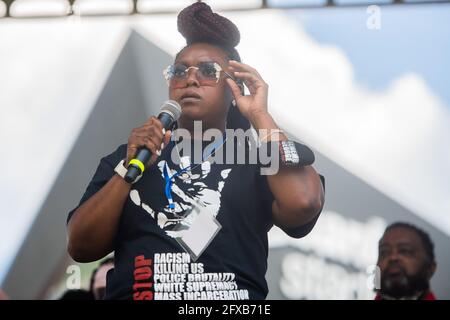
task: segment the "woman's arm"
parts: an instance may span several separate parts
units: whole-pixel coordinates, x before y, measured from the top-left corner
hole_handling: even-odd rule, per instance
[[[318,174],[312,166],[294,167],[280,166],[278,172],[272,175],[267,175],[269,187],[275,199],[272,206],[272,211],[274,219],[277,225],[290,228],[301,226],[313,220],[322,210],[324,203],[324,190]],[[256,130],[261,129],[268,129],[269,134],[271,129],[278,129],[277,124],[267,112],[266,114],[261,114],[251,118],[252,125]],[[285,135],[280,134],[280,141],[288,139]]]
[[[68,252],[75,261],[82,262],[89,262],[97,260],[103,257],[109,253],[114,249],[114,240],[116,236],[124,204],[131,189],[131,184],[128,183],[118,175],[114,174],[110,180],[98,191],[81,205],[76,210],[69,221],[67,229],[68,235]],[[152,157],[146,165],[148,166],[154,163],[163,148],[167,145],[170,140],[170,131],[163,133],[161,122],[156,117],[151,117],[143,126],[133,129],[128,140],[127,149],[127,156],[126,163],[133,159],[138,149],[144,146],[152,151]]]
[[[113,243],[117,230],[123,206],[131,187],[132,186],[116,174],[106,183],[106,185],[85,202],[75,211],[68,224],[68,252],[73,259],[78,262],[89,262],[97,260],[105,256],[113,250]]]
[[[313,220],[322,209],[324,202],[324,191],[319,176],[311,166],[294,168],[292,167],[281,167],[276,174],[267,176],[269,187],[275,199],[272,206],[272,212],[277,225],[289,228],[301,226]],[[232,79],[228,78],[226,80],[236,101],[236,104],[242,114],[251,122],[253,127],[258,131],[261,129],[278,129],[277,125],[269,113],[267,104],[268,98],[268,86],[257,71],[253,68],[243,63],[235,61],[230,61],[228,67],[230,72],[237,78],[242,79],[249,90],[250,95],[243,95],[238,86]],[[287,136],[281,135],[281,140],[287,140]]]

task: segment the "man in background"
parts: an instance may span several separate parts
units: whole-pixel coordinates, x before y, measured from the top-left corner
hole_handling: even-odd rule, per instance
[[[90,291],[96,300],[101,300],[104,298],[106,286],[106,275],[109,270],[114,268],[114,258],[107,258],[101,262],[99,266],[94,270],[91,277],[90,286]]]
[[[426,232],[411,224],[401,222],[397,222],[388,226],[379,242],[379,254],[377,264],[381,272],[381,288],[377,291],[376,300],[437,300],[430,288],[430,281],[436,269],[436,263],[434,253],[434,245],[430,237]]]
[[[0,300],[9,300],[9,298],[6,293],[2,290],[0,288]]]

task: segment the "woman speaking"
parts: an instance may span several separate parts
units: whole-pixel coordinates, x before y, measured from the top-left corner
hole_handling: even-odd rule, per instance
[[[213,12],[205,3],[197,2],[182,10],[178,16],[178,29],[188,43],[176,56],[173,64],[163,71],[169,87],[169,98],[181,106],[181,115],[171,130],[165,130],[157,117],[151,117],[143,125],[132,130],[127,143],[102,159],[78,206],[68,214],[68,252],[77,262],[93,262],[114,251],[115,265],[107,276],[106,299],[265,299],[268,291],[265,275],[267,267],[268,245],[267,234],[274,224],[293,237],[300,238],[310,233],[324,205],[324,190],[321,179],[312,166],[301,163],[300,144],[289,141],[268,112],[268,86],[256,70],[243,62],[235,48],[240,40],[239,30],[231,21]],[[258,132],[265,130],[269,133],[259,137],[261,144],[276,144],[279,149],[280,167],[274,175],[261,175],[261,163],[216,163],[209,160],[220,149],[229,155],[230,149],[224,146],[231,140],[225,133],[232,129],[248,130],[251,126]],[[152,154],[141,175],[131,182],[125,181],[124,174],[130,164],[136,164],[135,157],[140,148],[147,148]],[[184,144],[200,144],[202,157],[197,162],[187,148],[180,148],[180,142],[173,139],[177,130],[183,130],[191,134],[191,139],[183,139]],[[212,129],[219,130],[223,135],[212,149],[202,139],[202,133]],[[201,123],[201,133],[197,130],[196,123]],[[246,85],[249,95],[243,94]]]

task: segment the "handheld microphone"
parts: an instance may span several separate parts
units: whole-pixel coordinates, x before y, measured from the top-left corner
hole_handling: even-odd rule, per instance
[[[131,183],[135,181],[137,177],[143,173],[145,169],[145,166],[151,157],[152,153],[148,148],[144,147],[137,151],[135,158],[131,160],[126,174],[124,178],[126,182]],[[177,121],[181,114],[181,108],[177,101],[171,100],[167,100],[162,104],[160,114],[159,112],[158,118],[161,122],[166,130],[170,128],[175,121]]]

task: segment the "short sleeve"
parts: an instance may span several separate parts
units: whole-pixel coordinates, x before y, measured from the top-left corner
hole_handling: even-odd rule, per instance
[[[119,146],[117,150],[101,159],[100,162],[92,179],[88,185],[77,207],[70,211],[67,218],[67,224],[74,213],[80,206],[97,192],[111,179],[114,174],[114,168],[120,161],[126,157],[127,145],[123,144],[124,145]]]
[[[314,227],[320,215],[320,213],[315,216],[314,219],[307,223],[301,226],[292,228],[280,227],[285,233],[291,237],[296,238],[300,238],[304,237],[310,233]],[[325,191],[325,177],[319,174],[320,179],[324,190]]]

